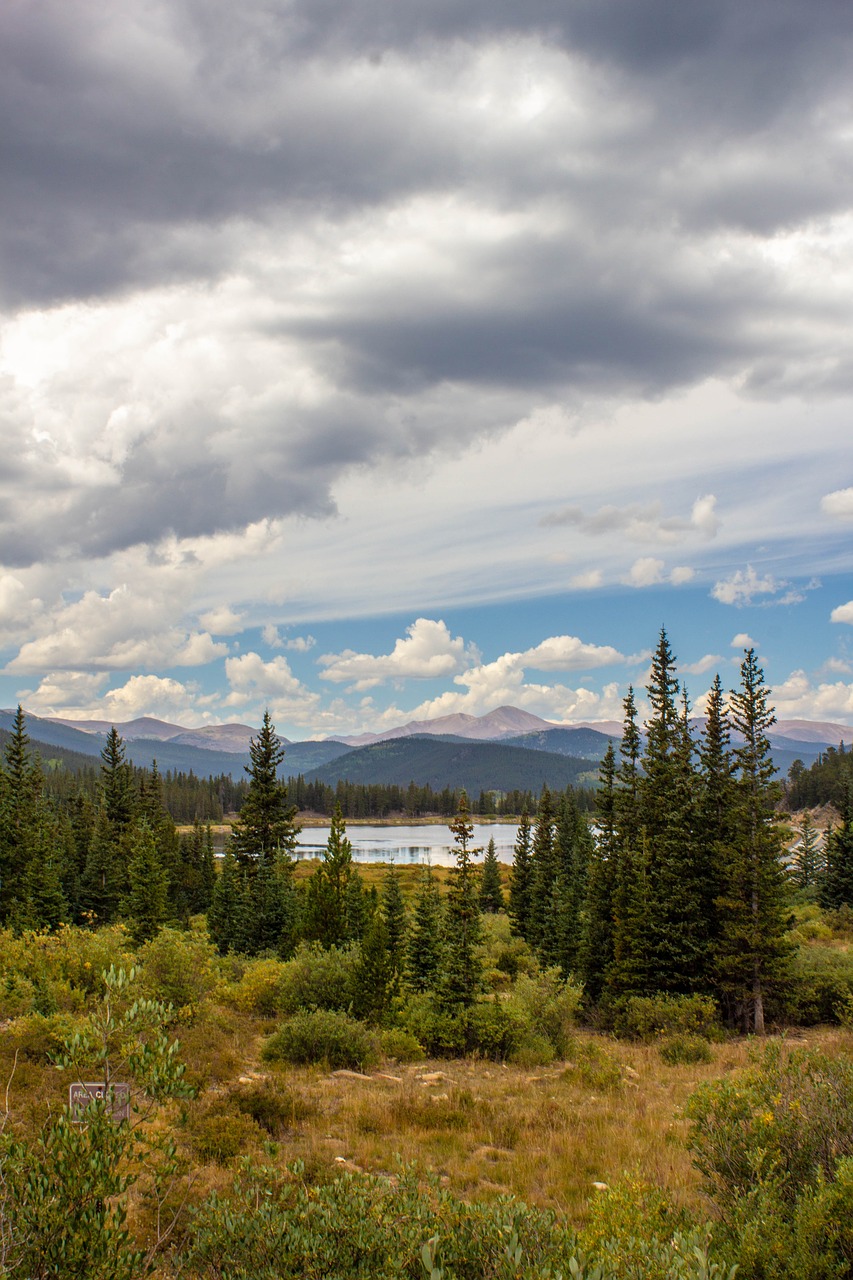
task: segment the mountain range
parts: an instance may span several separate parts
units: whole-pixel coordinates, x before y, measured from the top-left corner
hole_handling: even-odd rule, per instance
[[[292,742],[282,738],[286,751],[283,775],[301,774],[333,784],[340,778],[367,783],[415,782],[435,786],[466,785],[471,791],[539,788],[542,782],[563,787],[570,781],[591,781],[609,741],[621,739],[621,723],[609,721],[559,725],[512,706],[502,706],[481,717],[459,714],[428,721],[414,721],[379,732],[343,738]],[[150,767],[154,759],[161,771],[192,772],[199,776],[243,776],[255,728],[237,723],[189,728],[147,716],[115,725],[127,745],[128,758],[136,765]],[[797,757],[809,765],[825,748],[853,739],[853,728],[843,724],[796,719],[777,722],[770,735],[775,765],[783,775]],[[96,759],[102,750],[110,727],[109,721],[76,721],[64,718],[41,718],[27,714],[27,730],[45,758],[52,747]],[[0,732],[11,729],[14,711],[0,711]],[[698,718],[692,722],[697,731],[703,722]]]

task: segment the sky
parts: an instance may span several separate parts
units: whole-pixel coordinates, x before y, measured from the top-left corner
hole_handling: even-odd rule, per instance
[[[642,688],[663,625],[697,710],[716,670],[732,688],[745,647],[757,649],[780,717],[853,722],[853,7],[845,0],[539,0],[241,0],[5,0],[0,13],[0,704],[44,715],[124,721],[147,714],[186,725],[259,721],[265,707],[290,739],[346,734],[511,703],[559,723],[618,719],[628,684]]]

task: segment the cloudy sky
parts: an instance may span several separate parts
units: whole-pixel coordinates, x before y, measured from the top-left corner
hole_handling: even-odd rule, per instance
[[[0,9],[0,440],[0,702],[45,715],[257,724],[265,705],[289,738],[342,733],[509,702],[560,722],[617,717],[627,682],[642,684],[659,628],[665,624],[695,702],[718,669],[731,686],[744,645],[758,648],[781,716],[853,721],[853,14],[849,0],[468,0],[6,0]]]

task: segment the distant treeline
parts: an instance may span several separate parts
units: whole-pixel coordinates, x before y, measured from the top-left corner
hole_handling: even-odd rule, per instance
[[[301,812],[312,812],[331,817],[338,805],[346,819],[383,819],[395,812],[417,818],[427,816],[452,817],[457,813],[461,788],[449,787],[437,791],[428,785],[417,785],[413,780],[409,785],[354,783],[344,779],[333,785],[298,775],[286,779],[287,803]],[[248,778],[236,780],[227,774],[200,778],[193,772],[167,771],[156,776],[162,805],[175,824],[221,822],[226,815],[240,812],[249,788]],[[74,751],[33,741],[32,750],[39,753],[46,792],[66,812],[81,794],[94,803],[101,781],[100,759]],[[470,806],[474,816],[515,817],[526,809],[534,813],[539,799],[539,791],[513,789],[505,792],[483,790]],[[127,764],[135,787],[144,792],[153,777],[150,769]],[[574,792],[579,810],[590,813],[594,806],[594,791],[577,787]],[[11,735],[0,729],[0,749],[6,746]]]
[[[833,804],[840,812],[847,805],[853,785],[853,753],[842,743],[837,747],[830,747],[808,768],[801,760],[794,761],[789,770],[785,790],[789,806],[793,810],[811,808],[828,803]]]

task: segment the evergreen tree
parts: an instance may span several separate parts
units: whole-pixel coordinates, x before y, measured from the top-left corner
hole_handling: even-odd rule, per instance
[[[587,892],[587,878],[593,843],[589,825],[579,811],[572,788],[568,788],[561,799],[555,831],[555,852],[558,868],[556,896],[557,931],[555,959],[567,976],[577,968],[582,929],[582,915]]]
[[[686,693],[678,706],[679,683],[675,675],[675,661],[665,632],[662,628],[652,664],[647,693],[651,709],[638,791],[650,890],[650,912],[648,928],[651,967],[658,990],[680,994],[707,988],[710,938],[703,913],[709,869],[707,854],[699,837],[696,803],[697,792]]]
[[[826,834],[825,868],[820,880],[819,900],[824,909],[837,909],[845,905],[853,907],[853,784],[848,784],[847,796],[842,809],[842,825]]]
[[[389,945],[389,938],[384,916],[381,911],[376,911],[370,920],[361,947],[355,971],[352,1011],[357,1018],[375,1024],[381,1023],[389,1010],[396,982],[396,976]]]
[[[514,856],[510,878],[509,913],[515,931],[526,941],[531,941],[532,889],[533,885],[532,834],[528,809],[525,804],[521,814],[517,836],[514,848]]]
[[[296,844],[299,828],[295,823],[296,809],[288,804],[286,785],[278,781],[277,772],[285,754],[271,720],[270,713],[266,710],[259,734],[250,741],[250,764],[244,768],[249,777],[249,787],[233,830],[232,843],[235,856],[242,866],[251,866],[260,855],[270,856],[279,851],[291,854]]]
[[[250,918],[252,909],[247,889],[247,884],[231,847],[226,849],[222,867],[215,884],[208,916],[208,927],[211,937],[221,954],[226,954],[230,951],[243,952],[247,950],[247,941],[250,935]]]
[[[42,848],[28,863],[23,882],[23,901],[15,916],[15,924],[18,929],[45,930],[53,932],[69,920],[69,910],[58,870],[49,850]]]
[[[820,833],[814,825],[810,810],[805,810],[799,825],[799,842],[794,855],[794,880],[800,889],[809,890],[817,889],[823,879],[826,867],[826,861],[821,844]]]
[[[347,879],[344,902],[346,937],[347,941],[358,942],[363,938],[373,913],[373,904],[365,891],[363,881],[357,870],[352,869]]]
[[[29,862],[32,857],[36,830],[43,815],[39,812],[43,802],[41,769],[39,763],[33,759],[22,706],[18,705],[11,733],[4,750],[3,768],[0,772],[0,921],[4,921],[17,912],[26,894],[24,882]]]
[[[124,887],[123,867],[117,844],[117,839],[105,805],[102,801],[96,813],[95,822],[80,883],[80,905],[83,918],[93,925],[109,924],[116,918]]]
[[[730,1008],[745,1030],[764,1031],[764,1003],[767,990],[784,978],[789,948],[785,940],[785,874],[781,859],[782,844],[774,820],[774,768],[767,732],[776,721],[754,650],[748,648],[741,666],[741,688],[731,695],[731,724],[742,738],[742,745],[735,748],[736,778],[734,834],[722,868],[722,892],[718,904],[720,935],[717,961],[719,986]]]
[[[623,703],[623,732],[620,748],[621,761],[612,800],[614,828],[612,906],[612,953],[605,977],[605,984],[611,998],[646,994],[655,983],[651,953],[652,938],[649,914],[651,890],[648,844],[641,805],[641,741],[636,703],[633,689],[630,685]]]
[[[456,847],[456,865],[451,871],[445,913],[445,941],[440,999],[445,1007],[469,1006],[474,1003],[481,984],[482,971],[477,949],[481,934],[477,872],[472,860],[482,850],[470,848],[473,832],[466,792],[460,794],[458,815],[450,825]]]
[[[393,866],[386,875],[383,884],[381,910],[386,929],[388,951],[396,987],[405,967],[407,923],[406,911],[401,890],[399,874]]]
[[[553,800],[548,786],[544,784],[541,792],[533,841],[530,933],[532,942],[545,964],[554,962],[553,954],[556,943],[556,923],[554,909],[554,894],[556,887],[558,869],[554,845],[555,829]]]
[[[298,913],[295,887],[293,883],[293,863],[287,852],[276,852],[271,855],[262,855],[253,869],[250,882],[246,871],[251,897],[251,910],[248,917],[247,948],[254,955],[265,951],[274,951],[282,958],[288,958],[295,948],[298,929]]]
[[[613,961],[613,898],[618,866],[619,846],[616,805],[616,779],[617,771],[615,749],[610,741],[600,767],[599,785],[596,795],[596,834],[590,853],[587,870],[585,898],[580,920],[580,937],[577,958],[577,968],[584,986],[586,1001],[595,1005],[602,996],[606,977]]]
[[[720,677],[717,673],[707,699],[705,724],[699,749],[699,797],[697,809],[697,824],[708,870],[704,888],[702,909],[713,948],[719,933],[717,914],[717,900],[721,892],[725,850],[730,847],[734,836],[733,823],[736,810],[735,799],[734,764],[731,751],[729,721]]]
[[[407,940],[406,968],[408,985],[419,992],[435,988],[441,965],[443,929],[443,912],[437,884],[429,866],[422,869]]]
[[[490,838],[485,855],[480,887],[479,905],[482,913],[494,913],[503,911],[505,906],[501,881],[499,863],[496,855],[494,838]]]
[[[310,878],[307,886],[303,930],[306,938],[320,942],[324,948],[340,945],[349,935],[347,916],[347,886],[352,873],[352,846],[346,834],[346,826],[339,802],[331,821],[329,836],[319,864]]]
[[[143,819],[134,827],[129,841],[128,890],[121,904],[122,913],[128,922],[128,928],[133,942],[137,945],[152,939],[167,920],[168,880],[157,850],[154,834],[147,822]]]
[[[101,789],[102,805],[111,828],[112,835],[116,840],[129,826],[134,815],[136,797],[131,766],[127,760],[125,743],[113,725],[109,730],[101,756]]]

